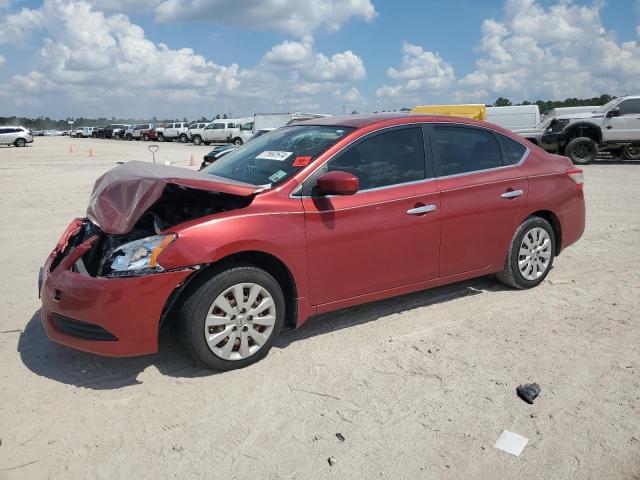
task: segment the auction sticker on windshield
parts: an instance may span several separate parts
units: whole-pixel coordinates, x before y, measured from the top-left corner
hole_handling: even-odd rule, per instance
[[[271,182],[276,182],[287,175],[286,172],[282,171],[283,170],[278,170],[278,171],[269,177],[268,177]]]
[[[265,151],[254,157],[257,159],[272,160],[279,161],[283,161],[293,154],[293,152],[281,151]]]

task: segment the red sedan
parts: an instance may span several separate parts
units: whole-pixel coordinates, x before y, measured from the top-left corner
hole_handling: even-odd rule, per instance
[[[278,129],[244,145],[200,172],[134,161],[115,168],[96,181],[86,216],[71,223],[47,260],[40,277],[43,322],[50,339],[71,347],[112,357],[156,353],[159,327],[169,319],[179,321],[185,346],[201,364],[221,371],[247,366],[266,355],[283,326],[300,326],[312,315],[489,274],[515,289],[540,285],[550,271],[555,256],[580,238],[586,225],[582,172],[564,157],[549,154],[508,131],[483,122],[447,117],[411,115],[325,117]]]

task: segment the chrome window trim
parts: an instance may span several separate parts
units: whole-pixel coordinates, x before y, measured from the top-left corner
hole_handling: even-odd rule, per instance
[[[412,122],[404,124],[395,125],[379,128],[353,140],[344,146],[312,171],[295,187],[289,195],[290,198],[298,198],[302,199],[309,198],[319,198],[308,195],[297,195],[296,193],[302,189],[305,182],[321,168],[338,155],[354,143],[371,135],[388,129],[406,126],[419,126],[421,127],[435,125],[460,125],[469,127],[473,127],[486,130],[494,134],[504,135],[503,133],[497,132],[489,127],[461,122]],[[408,182],[362,190],[359,190],[355,195],[365,192],[375,191],[413,184],[470,175],[509,168],[518,167],[523,164],[530,152],[529,147],[520,142],[525,148],[525,152],[518,162],[510,165],[504,165],[487,169],[478,170],[445,176],[436,176],[429,178]],[[336,195],[326,195],[321,198],[331,198],[336,197]],[[497,137],[497,140],[502,151],[502,145]]]

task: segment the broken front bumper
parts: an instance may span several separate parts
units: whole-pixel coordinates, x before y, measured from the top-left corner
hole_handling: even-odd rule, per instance
[[[76,349],[108,356],[132,356],[156,353],[158,348],[158,333],[162,312],[172,292],[183,283],[194,270],[184,270],[152,274],[139,277],[119,278],[109,278],[93,277],[73,271],[73,266],[91,247],[96,237],[89,238],[76,247],[68,248],[69,242],[82,228],[83,219],[76,219],[67,229],[46,262],[39,277],[39,289],[42,301],[41,317],[48,337],[54,341]]]

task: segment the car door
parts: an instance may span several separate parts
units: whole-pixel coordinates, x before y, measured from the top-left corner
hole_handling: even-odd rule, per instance
[[[435,166],[441,194],[441,230],[440,275],[444,277],[489,268],[504,261],[513,235],[524,216],[528,182],[518,166],[528,151],[527,147],[514,140],[486,128],[456,124],[436,124],[429,127]],[[508,141],[519,145],[521,155],[508,155]]]
[[[605,130],[604,134],[606,140],[621,141],[640,141],[640,98],[628,99],[624,100],[617,105],[617,109],[616,116],[611,117],[605,116],[604,123]]]
[[[6,128],[0,128],[0,144],[8,144],[12,142],[9,139],[8,130],[10,129]]]
[[[388,129],[367,135],[336,155],[304,182],[302,190],[305,218],[310,299],[312,304],[321,305],[362,295],[417,283],[436,278],[439,270],[438,253],[440,238],[439,212],[440,204],[437,183],[433,178],[433,168],[430,158],[425,159],[425,136],[421,125]],[[318,177],[324,173],[337,170],[352,173],[359,178],[360,190],[353,196],[316,196],[313,188]]]

